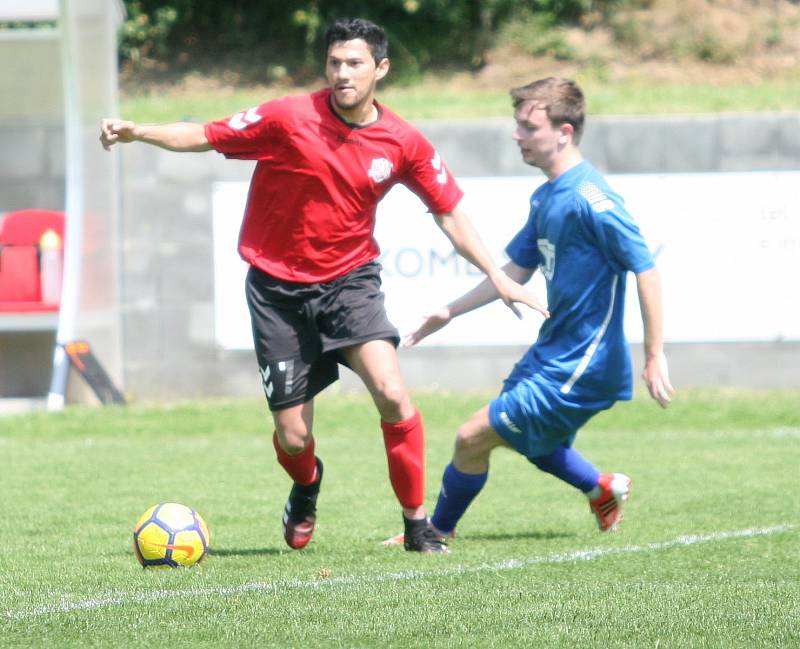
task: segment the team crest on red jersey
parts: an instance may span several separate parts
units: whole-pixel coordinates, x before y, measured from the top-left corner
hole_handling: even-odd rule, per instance
[[[393,164],[385,158],[374,158],[368,171],[368,176],[377,183],[380,183],[388,179],[391,175]]]

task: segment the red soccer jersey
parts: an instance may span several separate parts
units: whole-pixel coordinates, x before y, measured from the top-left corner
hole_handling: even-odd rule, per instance
[[[285,280],[306,283],[328,281],[378,257],[380,250],[373,236],[377,203],[395,183],[402,183],[419,196],[433,214],[448,213],[458,205],[463,193],[431,144],[419,131],[380,104],[378,121],[362,127],[347,124],[331,109],[329,89],[309,94],[281,98],[205,126],[206,137],[213,148],[229,158],[258,160],[251,182],[239,240],[239,252],[244,260],[269,274]]]

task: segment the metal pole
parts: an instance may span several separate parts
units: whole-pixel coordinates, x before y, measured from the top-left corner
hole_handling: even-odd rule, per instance
[[[81,135],[81,107],[80,76],[75,39],[76,18],[70,9],[70,0],[59,0],[59,25],[64,107],[65,150],[66,164],[65,176],[66,188],[66,219],[63,286],[56,341],[53,359],[53,370],[47,402],[47,410],[60,410],[64,408],[69,371],[69,360],[62,345],[74,337],[80,300],[81,254],[83,243],[83,222],[84,202],[83,189],[84,171]]]

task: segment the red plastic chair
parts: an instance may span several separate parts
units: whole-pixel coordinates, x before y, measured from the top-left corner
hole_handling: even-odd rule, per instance
[[[8,213],[0,222],[0,312],[22,312],[56,310],[57,306],[41,304],[41,288],[39,272],[38,247],[41,237],[48,229],[52,229],[64,240],[65,218],[63,212],[39,209],[29,209]]]
[[[7,246],[0,249],[0,304],[16,302],[37,302],[41,299],[40,292],[37,250],[35,246]]]
[[[0,245],[9,246],[38,246],[40,238],[46,230],[51,229],[57,232],[63,241],[65,230],[65,216],[63,212],[40,209],[29,209],[7,213],[0,223]]]

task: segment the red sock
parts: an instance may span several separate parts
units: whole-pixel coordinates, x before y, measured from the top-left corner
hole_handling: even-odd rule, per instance
[[[276,451],[278,462],[295,482],[301,485],[308,485],[314,482],[316,478],[316,471],[315,444],[313,436],[305,449],[298,454],[290,455],[280,446],[276,432],[273,435],[273,444]]]
[[[381,422],[388,463],[390,482],[401,505],[406,508],[416,508],[422,505],[424,501],[425,475],[424,452],[424,429],[420,413],[416,411],[409,419],[395,423]]]

